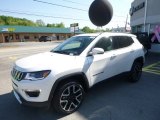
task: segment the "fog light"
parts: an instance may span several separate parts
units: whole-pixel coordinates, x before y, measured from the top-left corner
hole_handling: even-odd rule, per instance
[[[25,90],[25,93],[30,97],[38,97],[40,93],[40,90],[32,90],[34,91],[29,90]]]

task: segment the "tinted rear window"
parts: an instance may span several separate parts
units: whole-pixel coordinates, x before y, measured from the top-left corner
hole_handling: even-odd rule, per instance
[[[116,47],[121,48],[122,48],[130,46],[132,43],[133,45],[133,41],[134,42],[132,38],[127,36],[115,36],[111,38],[115,40],[113,41],[116,41],[118,46]]]

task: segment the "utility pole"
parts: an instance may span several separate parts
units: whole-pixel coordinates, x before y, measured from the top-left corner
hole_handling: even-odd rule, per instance
[[[71,33],[72,31],[75,36],[76,31],[76,27],[78,27],[78,23],[72,23],[74,24],[70,24]],[[72,30],[73,28],[73,32]]]
[[[125,32],[127,32],[127,28],[128,20],[128,13],[127,15],[125,25]]]
[[[144,21],[144,33],[146,30],[146,25],[147,13],[148,4],[148,0],[146,0],[145,3],[145,8]]]
[[[75,34],[75,24],[74,26],[74,36]]]

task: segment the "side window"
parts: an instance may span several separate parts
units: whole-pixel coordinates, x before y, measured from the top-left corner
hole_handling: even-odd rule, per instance
[[[118,45],[118,48],[122,48],[130,46],[133,42],[132,38],[127,36],[116,36],[115,38]]]
[[[112,39],[112,49],[115,49],[113,50],[118,49],[118,45],[117,40],[118,40],[116,36],[113,36],[109,38]]]
[[[97,42],[95,46],[97,48],[101,48],[105,50],[103,51],[108,51],[113,50],[112,45],[112,39],[103,37],[104,38],[102,38]]]
[[[131,37],[127,37],[128,45],[130,45],[134,43],[133,39]]]

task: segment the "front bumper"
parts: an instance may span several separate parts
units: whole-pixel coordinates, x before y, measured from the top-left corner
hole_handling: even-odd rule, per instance
[[[28,81],[26,80],[18,81],[13,78],[12,77],[12,81],[13,91],[14,95],[20,104],[22,104],[30,106],[42,107],[45,106],[43,107],[50,105],[50,101],[49,98],[51,90],[53,85],[53,81],[52,81],[48,79],[36,81]],[[39,91],[39,93],[35,94],[35,91]],[[27,93],[31,92],[30,93],[30,94]]]
[[[50,103],[49,101],[41,102],[31,102],[27,101],[19,94],[14,90],[13,91],[14,95],[20,104],[27,105],[27,106],[40,107],[47,107],[51,104]]]

